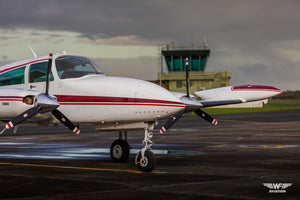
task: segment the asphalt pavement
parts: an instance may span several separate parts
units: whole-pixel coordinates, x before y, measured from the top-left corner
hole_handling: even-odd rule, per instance
[[[67,129],[61,126],[57,127],[42,127],[35,125],[22,125],[15,134],[10,131],[0,136],[0,199],[127,199],[162,199],[166,200],[183,199],[208,199],[213,200],[236,199],[300,199],[300,110],[266,113],[238,114],[215,116],[219,122],[216,127],[197,117],[186,117],[181,119],[169,130],[163,136],[159,132],[160,125],[153,132],[153,151],[157,159],[156,169],[150,173],[141,173],[134,164],[135,154],[142,148],[143,130],[128,131],[128,141],[132,147],[130,159],[125,163],[115,163],[110,160],[109,149],[111,144],[118,136],[118,132],[103,132],[95,131],[91,125],[81,125],[81,135],[74,135]]]

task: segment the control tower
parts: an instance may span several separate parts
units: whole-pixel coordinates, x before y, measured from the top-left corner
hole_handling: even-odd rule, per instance
[[[173,92],[177,92],[186,93],[186,83],[185,60],[187,56],[189,58],[190,80],[190,91],[192,95],[196,90],[197,91],[214,88],[228,86],[230,85],[230,71],[212,72],[205,72],[205,71],[210,54],[210,50],[208,49],[206,45],[196,47],[192,46],[185,47],[183,46],[179,47],[175,47],[173,43],[173,45],[165,45],[159,47],[160,61],[160,71],[158,74],[158,81],[153,81],[169,90]]]
[[[210,50],[192,49],[175,49],[163,48],[161,51],[163,61],[162,63],[163,65],[167,65],[168,71],[169,72],[185,72],[185,59],[189,57],[190,67],[190,71],[193,72],[204,72],[205,70],[207,61],[210,54]]]

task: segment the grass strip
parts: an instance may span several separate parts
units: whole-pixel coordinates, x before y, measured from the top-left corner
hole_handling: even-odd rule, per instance
[[[203,108],[204,111],[212,115],[229,114],[249,113],[271,112],[290,110],[300,110],[300,101],[271,101],[267,104],[263,106],[265,107],[259,108]],[[196,115],[194,112],[192,115]]]

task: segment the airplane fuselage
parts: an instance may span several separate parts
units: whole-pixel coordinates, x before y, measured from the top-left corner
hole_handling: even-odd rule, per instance
[[[98,69],[92,69],[93,62],[85,58],[68,55],[57,54],[53,56],[52,68],[52,78],[50,84],[50,94],[56,98],[60,105],[58,109],[68,117],[75,123],[94,123],[98,129],[115,129],[124,127],[135,128],[140,128],[144,127],[144,122],[154,122],[160,119],[169,117],[186,107],[180,100],[171,93],[163,88],[154,84],[144,81],[135,79],[105,76],[107,75]],[[7,84],[0,88],[18,88],[26,90],[33,90],[39,92],[45,92],[46,83],[40,74],[43,70],[40,69],[44,63],[48,62],[47,56],[33,59],[4,66],[0,68],[0,82]],[[0,91],[1,109],[11,110],[10,116],[4,113],[0,115],[0,119],[9,118],[13,118],[14,109],[18,104],[18,112],[22,109],[27,110],[29,105],[25,105],[22,101],[24,95],[16,96],[16,94],[9,96],[5,90]],[[16,84],[5,83],[1,77],[3,77],[9,72],[14,72],[19,73],[22,69],[24,74],[22,84]],[[77,71],[68,71],[71,66]],[[51,117],[48,121],[55,122]],[[134,126],[127,126],[131,124]]]

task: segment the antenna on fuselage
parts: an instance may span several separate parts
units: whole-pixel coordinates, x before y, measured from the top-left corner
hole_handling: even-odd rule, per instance
[[[30,45],[29,43],[28,46],[32,53],[35,59],[36,58],[38,57],[36,53],[34,51]]]

